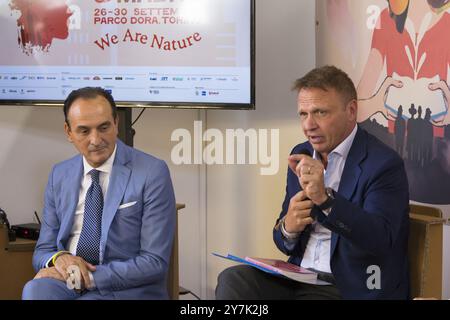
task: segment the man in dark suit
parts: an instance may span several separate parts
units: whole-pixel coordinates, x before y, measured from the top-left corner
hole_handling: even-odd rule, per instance
[[[402,159],[392,150],[357,126],[357,94],[351,79],[342,71],[330,65],[315,69],[296,81],[294,89],[298,90],[298,110],[303,131],[308,141],[294,147],[289,158],[286,193],[281,212],[273,231],[274,240],[278,248],[289,257],[290,262],[318,272],[320,280],[324,280],[331,285],[306,284],[272,276],[247,266],[238,266],[227,269],[219,275],[216,297],[222,299],[408,299],[409,279],[407,253],[409,222],[408,218],[409,204],[408,183]]]
[[[25,285],[22,299],[168,299],[166,282],[175,226],[175,199],[169,171],[164,161],[127,146],[117,139],[118,121],[115,102],[108,92],[100,88],[88,88],[73,91],[66,100],[64,107],[66,133],[69,141],[74,144],[80,154],[56,165],[50,174],[45,194],[45,204],[40,235],[33,258],[33,266],[38,273],[35,278]],[[71,285],[79,276],[78,288]]]

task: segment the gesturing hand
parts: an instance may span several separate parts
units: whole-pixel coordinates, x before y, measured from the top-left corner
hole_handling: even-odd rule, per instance
[[[325,189],[324,178],[324,167],[321,161],[313,159],[314,158],[304,155],[300,155],[294,154],[289,157],[289,164],[290,168],[294,171],[299,178],[299,182],[306,195],[314,204],[319,205],[326,201],[327,197]]]

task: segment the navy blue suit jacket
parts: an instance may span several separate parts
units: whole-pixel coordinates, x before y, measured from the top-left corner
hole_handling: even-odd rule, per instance
[[[330,266],[343,299],[407,299],[409,294],[409,275],[407,255],[409,227],[409,202],[408,183],[403,161],[396,152],[359,127],[348,155],[336,195],[336,201],[328,217],[316,205],[312,210],[311,215],[332,232],[331,243]],[[286,248],[280,230],[274,229],[273,234],[275,243],[281,251],[290,256],[289,262],[300,265],[309,237],[311,229],[309,225],[301,234],[292,252]],[[286,194],[282,207],[281,218],[287,213],[290,199],[302,189],[296,176],[288,167]],[[381,289],[369,289],[367,283],[369,278],[374,272],[367,268],[378,265],[380,271]],[[313,150],[309,141],[296,146],[292,151],[294,155],[306,147],[312,154]]]

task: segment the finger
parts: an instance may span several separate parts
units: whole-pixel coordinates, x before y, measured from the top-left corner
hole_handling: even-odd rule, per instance
[[[307,204],[303,204],[303,205],[300,204],[306,200],[310,200],[309,199],[305,190],[303,190],[299,192],[291,198],[291,205],[295,206],[296,207],[299,205],[303,206],[307,206]]]
[[[312,201],[308,199],[309,200],[305,200],[295,203],[295,206],[293,207],[294,211],[298,211],[311,209],[314,205]]]
[[[303,190],[299,192],[298,195],[299,195],[299,199],[300,201],[309,200],[305,191]]]
[[[290,204],[296,205],[304,199],[304,191],[301,191],[299,192],[292,197],[290,201],[292,203]]]
[[[293,154],[288,157],[288,164],[290,168],[294,173],[298,175],[298,173],[297,169],[300,162],[304,159],[311,158],[309,156],[301,154]]]
[[[80,272],[82,277],[82,281],[84,285],[85,288],[89,288],[91,284],[90,283],[89,270],[88,272],[87,264],[85,263],[79,265],[80,268]]]
[[[300,176],[307,175],[311,175],[313,172],[313,166],[309,165],[303,165],[303,167],[302,165],[300,169],[301,173]]]
[[[69,276],[67,272],[67,265],[62,263],[55,265],[55,271],[60,275],[62,279],[66,280],[70,277]]]
[[[289,168],[293,171],[293,173],[297,174],[296,171],[297,166],[300,160],[301,159],[297,159],[299,155],[292,155],[288,157],[288,164]]]
[[[57,280],[65,282],[66,280],[56,269],[49,277]]]
[[[311,211],[310,209],[305,209],[307,210],[300,210],[295,212],[295,218],[300,222],[304,219],[310,217]]]
[[[310,200],[304,200],[300,202],[295,206],[296,211],[306,210],[311,209],[314,205],[312,201]]]
[[[306,194],[308,194],[307,187],[307,186],[310,182],[314,180],[314,179],[313,175],[309,174],[304,174],[306,175],[302,175],[299,179],[301,185],[305,187],[303,188]]]
[[[315,160],[311,158],[305,158],[300,161],[298,166],[301,168],[301,174],[311,174],[318,171],[316,170],[321,167],[321,165],[320,161]]]
[[[95,271],[96,271],[96,266],[89,263],[86,263],[88,270],[92,272]]]
[[[310,217],[302,219],[302,222],[300,222],[304,225],[308,225],[313,223],[314,221],[314,219]]]

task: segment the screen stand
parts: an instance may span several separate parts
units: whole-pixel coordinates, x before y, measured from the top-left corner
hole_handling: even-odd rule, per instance
[[[125,108],[119,107],[121,108],[117,108],[117,112],[119,119],[119,126],[118,131],[119,129],[119,138],[126,144],[132,147],[133,147],[133,143],[135,132],[135,131],[132,127],[132,108],[128,107],[123,107]]]

